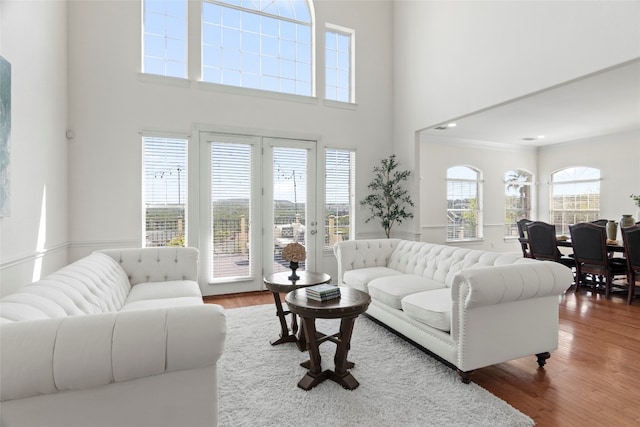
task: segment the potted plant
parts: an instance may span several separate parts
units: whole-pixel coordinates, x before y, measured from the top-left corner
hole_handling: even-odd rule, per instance
[[[367,187],[372,191],[365,199],[361,201],[361,205],[368,205],[372,215],[364,222],[368,222],[378,217],[388,239],[390,237],[392,228],[396,223],[400,224],[404,220],[408,218],[413,218],[413,213],[407,208],[415,206],[409,195],[407,190],[403,188],[403,183],[408,180],[411,172],[407,170],[397,170],[399,166],[395,154],[381,161],[381,166],[375,166],[373,170],[374,174],[374,178]]]

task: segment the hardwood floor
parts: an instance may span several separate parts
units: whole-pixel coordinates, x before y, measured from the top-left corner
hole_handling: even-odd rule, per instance
[[[523,358],[477,370],[472,374],[472,381],[499,397],[535,420],[537,426],[608,426],[640,426],[640,301],[637,297],[632,306],[627,305],[623,296],[613,295],[609,301],[602,295],[583,290],[576,294],[572,288],[561,298],[559,346],[543,369],[538,369],[535,356]],[[246,293],[204,298],[208,302],[217,303],[227,308],[273,303],[271,292]]]

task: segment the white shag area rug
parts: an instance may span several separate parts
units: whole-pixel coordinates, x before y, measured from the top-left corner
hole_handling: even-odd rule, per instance
[[[300,352],[294,342],[271,346],[269,340],[278,337],[280,328],[275,308],[272,304],[226,310],[228,331],[225,350],[218,364],[219,384],[219,418],[221,427],[311,426],[373,426],[377,427],[440,426],[534,426],[533,420],[474,383],[464,385],[455,371],[364,316],[359,316],[355,323],[348,359],[356,364],[351,372],[361,385],[355,390],[347,390],[329,379],[307,392],[296,385],[307,371],[298,364],[309,359],[307,352]],[[320,345],[323,369],[332,368],[336,345],[329,341]],[[332,334],[338,331],[339,320],[320,320],[316,323],[319,331]]]

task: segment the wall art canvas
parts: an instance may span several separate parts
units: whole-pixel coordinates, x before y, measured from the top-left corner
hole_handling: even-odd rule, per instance
[[[9,216],[10,212],[10,146],[11,124],[11,65],[7,60],[0,56],[0,217],[4,217]]]

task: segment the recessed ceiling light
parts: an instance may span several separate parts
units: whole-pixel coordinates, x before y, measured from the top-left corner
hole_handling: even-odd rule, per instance
[[[450,123],[446,126],[451,127],[455,127],[456,125],[456,123]]]
[[[546,136],[542,135],[539,135],[538,134],[537,139],[542,139]]]

